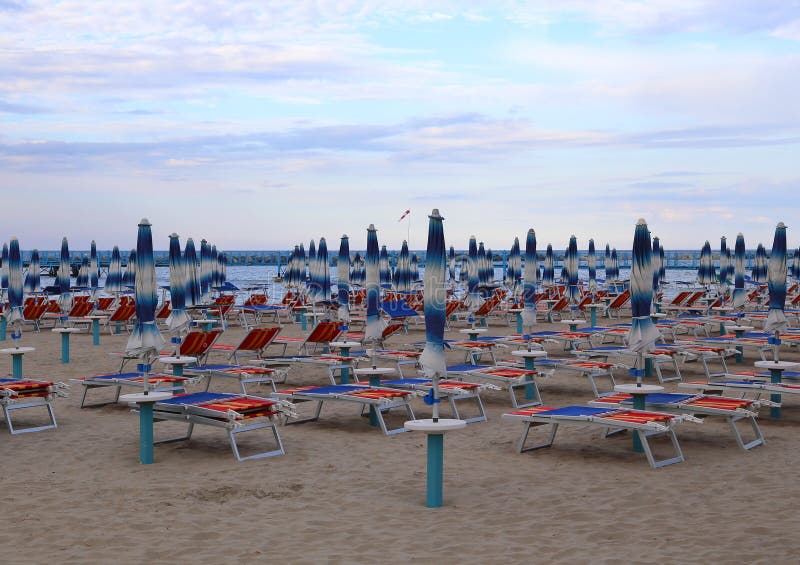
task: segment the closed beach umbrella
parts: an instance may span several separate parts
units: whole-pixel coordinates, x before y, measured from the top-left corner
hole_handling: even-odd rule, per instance
[[[429,227],[424,286],[424,307],[426,334],[425,346],[420,357],[420,364],[426,377],[434,379],[434,386],[438,388],[438,378],[446,375],[446,364],[444,350],[444,335],[446,302],[445,285],[445,245],[442,222],[443,218],[439,213],[438,209],[434,209],[429,217]],[[434,398],[438,395],[435,387]]]
[[[548,287],[552,287],[555,282],[554,261],[552,245],[548,243],[546,250],[544,261],[544,266],[542,282],[543,286]]]
[[[165,322],[167,326],[170,330],[177,330],[189,324],[191,320],[185,309],[186,301],[186,271],[184,266],[184,262],[181,252],[178,233],[170,234],[169,255],[170,293],[171,307],[171,311]]]
[[[316,248],[314,240],[311,240],[309,245],[308,254],[309,277],[306,280],[306,293],[309,299],[312,304],[319,300],[319,289],[316,285],[318,276],[318,269]]]
[[[469,238],[468,257],[468,293],[465,302],[467,308],[474,311],[482,305],[482,300],[479,294],[479,287],[480,281],[477,240],[474,235]]]
[[[792,277],[796,279],[796,280],[800,280],[800,247],[794,251],[792,266]]]
[[[449,251],[449,258],[448,265],[449,275],[449,279],[454,287],[456,284],[456,269],[455,250],[453,246],[450,246]]]
[[[654,237],[652,241],[652,251],[653,273],[653,290],[654,294],[658,292],[660,281],[660,241],[658,237]]]
[[[787,270],[786,245],[786,226],[780,221],[776,227],[772,249],[768,264],[768,279],[769,307],[767,319],[764,325],[764,332],[779,332],[785,329],[788,325],[784,310],[787,292],[786,288]]]
[[[188,238],[185,246],[183,262],[186,283],[185,302],[186,306],[195,306],[200,304],[201,298],[200,288],[197,269],[197,261],[195,245],[192,238]]]
[[[383,245],[380,250],[379,267],[381,288],[389,288],[391,284],[391,278],[390,263],[387,249],[385,245]]]
[[[119,293],[122,289],[122,274],[121,259],[119,249],[117,245],[115,245],[112,250],[109,266],[109,270],[106,279],[104,290],[108,293]]]
[[[367,233],[366,268],[366,326],[364,339],[374,343],[381,339],[383,328],[379,313],[380,288],[379,279],[379,249],[377,235],[377,231],[373,224],[370,224]]]
[[[16,237],[12,237],[10,242],[7,266],[8,282],[8,310],[5,315],[9,324],[22,321],[23,317],[22,310],[23,290],[22,266],[19,243]]]
[[[664,246],[660,244],[659,255],[659,276],[661,284],[664,284],[664,281],[666,281],[666,266]],[[732,270],[732,263],[731,268]]]
[[[164,344],[165,340],[161,335],[155,322],[155,314],[157,299],[156,277],[153,256],[151,225],[147,219],[142,219],[138,226],[136,257],[136,271],[135,294],[136,321],[125,350],[127,354],[139,356],[147,354],[157,353]]]
[[[89,287],[95,292],[99,286],[99,269],[96,245],[96,243],[93,239],[90,244],[90,258]]]
[[[611,260],[610,245],[606,244],[605,248],[604,257],[604,263],[603,263],[605,274],[605,278],[610,281],[609,270]]]
[[[210,252],[211,285],[212,289],[216,289],[222,285],[219,258],[219,253],[215,245],[211,245]]]
[[[589,281],[588,284],[589,292],[593,297],[597,290],[596,271],[596,252],[594,240],[590,238],[589,242],[587,260]]]
[[[416,252],[411,254],[410,265],[410,279],[412,284],[419,282],[419,260],[418,256]]]
[[[24,291],[27,293],[33,293],[38,291],[40,286],[40,258],[38,250],[34,249],[31,253],[31,257],[27,273],[26,274],[24,284]]]
[[[486,287],[489,283],[486,252],[483,241],[478,243],[477,259],[478,269],[479,291],[482,297],[486,298],[487,294]]]
[[[9,249],[7,243],[3,243],[2,247],[2,251],[0,255],[0,287],[4,291],[8,290],[9,282],[9,269],[8,265],[9,259]]]
[[[713,262],[711,252],[710,243],[706,241],[701,250],[698,273],[698,284],[705,286],[715,283],[715,277]]]
[[[538,276],[538,263],[536,247],[536,237],[534,229],[530,228],[527,233],[525,251],[525,266],[524,271],[523,294],[524,309],[522,313],[522,321],[524,326],[533,326],[536,322],[536,306],[535,302],[536,288],[536,284]]]
[[[136,249],[131,249],[123,278],[123,287],[133,288],[135,287],[136,273]]]
[[[757,247],[754,262],[754,266],[751,273],[751,279],[756,283],[765,283],[768,281],[767,276],[767,261],[765,248],[760,242]]]
[[[87,255],[82,255],[81,263],[76,280],[76,287],[81,288],[88,288],[89,284],[89,259]]]
[[[521,263],[519,239],[515,237],[508,257],[506,277],[506,284],[509,288],[513,297],[514,297],[521,271]]]
[[[317,252],[317,274],[318,300],[323,302],[330,303],[331,297],[331,290],[328,253],[326,241],[324,237],[320,238],[319,245]]]
[[[660,335],[650,316],[651,310],[653,280],[652,247],[649,230],[645,221],[641,218],[637,223],[635,231],[632,254],[630,285],[631,295],[632,322],[628,336],[629,348],[639,354],[651,350],[653,345]]]
[[[363,286],[363,282],[361,279],[361,273],[360,269],[361,261],[361,257],[360,253],[356,252],[353,258],[351,268],[351,272],[350,279],[352,284],[358,286]]]
[[[59,289],[60,295],[59,302],[62,312],[67,312],[71,309],[72,303],[72,297],[70,291],[70,256],[67,238],[64,237],[61,244],[59,269],[56,278],[56,285]]]
[[[210,254],[210,248],[206,239],[201,239],[200,254],[199,280],[200,288],[200,303],[207,303],[210,301],[211,279],[212,275],[211,271]]]
[[[615,246],[611,251],[610,257],[611,267],[611,273],[610,278],[614,281],[619,281],[619,268],[618,255]]]
[[[571,235],[565,259],[565,266],[567,273],[568,295],[570,303],[576,306],[580,300],[580,291],[578,285],[578,257],[576,236]]]
[[[349,306],[350,280],[350,263],[349,240],[348,235],[342,235],[340,243],[337,268],[338,276],[337,286],[339,307],[337,312],[339,321],[346,323],[350,321]]]
[[[399,292],[408,292],[410,289],[410,259],[407,241],[404,240],[402,244],[396,269],[397,279],[396,290]]]
[[[218,259],[219,263],[220,286],[225,287],[227,282],[227,274],[228,258],[225,253],[219,253]],[[231,290],[236,290],[232,289],[228,288]]]
[[[729,283],[728,276],[728,258],[726,236],[721,236],[720,257],[720,262],[718,279],[721,288],[720,289],[723,294],[727,292],[727,287]]]
[[[745,241],[742,233],[738,233],[736,237],[734,259],[734,277],[733,306],[737,309],[743,309],[747,299],[745,289]]]

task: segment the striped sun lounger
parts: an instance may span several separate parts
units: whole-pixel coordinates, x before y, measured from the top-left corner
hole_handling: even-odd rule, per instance
[[[97,407],[118,403],[122,387],[143,388],[144,376],[138,372],[127,372],[81,377],[69,379],[84,387],[80,404],[80,408],[91,407]],[[197,378],[186,376],[181,377],[172,375],[156,373],[147,375],[148,384],[154,388],[150,390],[164,390],[172,392],[183,392],[187,384],[195,382]],[[115,396],[113,401],[90,404],[85,404],[89,389],[115,387]]]
[[[0,383],[0,404],[9,432],[13,435],[56,428],[57,424],[51,402],[58,396],[66,396],[63,384],[54,382],[30,379],[21,379],[1,378]],[[15,428],[11,416],[11,411],[28,409],[42,407],[47,410],[49,421],[46,425]]]
[[[491,388],[498,389],[500,388],[490,384],[471,383],[453,380],[440,380],[438,384],[439,396],[447,399],[451,407],[454,418],[463,420],[468,423],[486,421],[487,419],[484,407],[480,396],[480,392]],[[430,393],[433,387],[433,380],[425,378],[403,378],[381,381],[381,386],[410,390],[420,391]],[[462,418],[459,412],[457,402],[474,401],[478,411],[478,416]]]

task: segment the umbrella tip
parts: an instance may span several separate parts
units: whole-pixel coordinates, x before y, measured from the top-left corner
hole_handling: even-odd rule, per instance
[[[370,224],[368,228],[368,231],[376,231],[374,224]]]
[[[436,219],[443,219],[442,216],[441,216],[438,208],[434,208],[431,213],[430,217]]]
[[[637,226],[642,225],[646,225],[646,222],[644,218],[639,218],[637,222]]]
[[[743,233],[741,232],[740,231],[737,235],[737,237],[743,237]]]
[[[778,223],[776,227],[779,228],[786,228],[785,224],[782,221]]]
[[[174,232],[168,237],[173,238],[177,238],[180,236],[176,233]]]
[[[148,219],[146,218],[142,218],[139,223],[140,226],[147,226],[151,225]]]

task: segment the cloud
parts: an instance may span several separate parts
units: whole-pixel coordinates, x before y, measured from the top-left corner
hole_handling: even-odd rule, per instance
[[[33,105],[11,103],[0,100],[0,113],[17,114],[39,114],[48,112],[45,108]]]

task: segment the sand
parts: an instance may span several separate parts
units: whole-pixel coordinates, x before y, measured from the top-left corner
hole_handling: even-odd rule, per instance
[[[800,465],[800,402],[788,399],[781,422],[760,418],[767,444],[747,452],[740,450],[722,421],[680,425],[677,432],[687,461],[657,470],[650,469],[643,455],[631,452],[629,435],[607,438],[596,428],[570,427],[560,430],[553,448],[520,454],[514,449],[522,426],[499,417],[510,408],[504,391],[483,394],[489,418],[445,437],[445,506],[431,510],[425,507],[425,436],[412,432],[386,438],[360,417],[355,406],[329,403],[320,422],[281,427],[287,455],[236,463],[223,430],[199,426],[191,442],[157,445],[153,466],[138,463],[138,418],[124,405],[79,410],[81,386],[71,386],[71,397],[55,401],[58,429],[12,437],[0,427],[0,505],[6,518],[0,533],[0,559],[5,563],[241,563],[245,562],[328,563],[517,563],[704,562],[723,563],[796,562],[798,549],[796,506],[800,491],[795,471]],[[67,381],[70,377],[116,371],[118,364],[107,352],[123,349],[127,336],[102,335],[102,346],[92,346],[90,334],[73,335],[71,364],[60,363],[60,338],[45,328],[39,335],[27,330],[21,344],[37,348],[24,358],[25,376]],[[547,405],[583,403],[593,398],[587,382],[581,377],[560,374],[539,384]],[[297,367],[290,372],[290,384],[324,384],[328,380],[322,368]],[[156,437],[179,434],[183,427],[175,423],[156,424]],[[393,342],[397,345],[425,338],[422,325]],[[224,343],[237,343],[243,330],[233,326],[221,338]],[[697,363],[683,366],[685,378],[699,377]],[[10,358],[0,357],[0,374],[11,374]],[[259,447],[259,436],[240,441],[243,449]],[[492,334],[510,333],[510,327],[493,321]],[[429,414],[421,400],[414,401],[418,416]],[[299,327],[287,325],[284,334],[300,335]],[[551,357],[568,355],[551,344]],[[457,362],[462,355],[451,351],[448,361]],[[94,398],[110,397],[110,391],[99,391]],[[787,352],[784,358],[800,360],[795,352]],[[234,384],[217,387],[236,391]],[[619,383],[629,380],[618,371]]]

